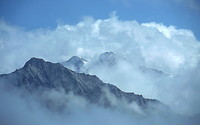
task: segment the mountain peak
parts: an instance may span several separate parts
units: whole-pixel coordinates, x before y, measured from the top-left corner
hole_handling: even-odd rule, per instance
[[[74,71],[79,72],[87,72],[87,68],[85,66],[85,62],[86,64],[87,60],[77,56],[72,56],[70,59],[64,62],[61,62],[62,65]]]
[[[46,62],[42,59],[34,57],[33,57],[25,63],[24,67],[33,66],[33,65],[37,65],[45,63]]]
[[[110,66],[112,66],[116,64],[117,62],[117,56],[114,52],[110,51],[111,52],[106,52],[102,53],[99,57],[99,61],[104,64]]]
[[[81,60],[81,58],[77,56],[73,56],[68,60]]]
[[[40,58],[33,57],[28,61],[27,62],[31,61],[30,62],[38,61],[43,62],[46,62],[44,60]]]

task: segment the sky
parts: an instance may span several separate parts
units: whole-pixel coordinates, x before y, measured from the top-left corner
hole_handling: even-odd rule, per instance
[[[109,14],[115,11],[121,20],[136,20],[141,23],[151,22],[162,23],[168,26],[173,25],[179,28],[189,29],[193,31],[197,39],[200,39],[200,24],[199,26],[200,18],[200,0],[50,0],[52,1],[46,0],[0,0],[0,18],[8,22],[9,24],[19,26],[27,30],[31,30],[41,28],[55,28],[59,24],[67,23],[68,24],[76,24],[80,21],[86,16],[91,16],[96,19],[105,19],[109,17]]]

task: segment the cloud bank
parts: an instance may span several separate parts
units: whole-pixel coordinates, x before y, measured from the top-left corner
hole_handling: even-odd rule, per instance
[[[199,77],[200,66],[199,63],[200,45],[191,31],[186,29],[179,29],[174,26],[167,26],[153,22],[140,24],[136,21],[122,21],[115,15],[111,15],[110,18],[104,20],[100,19],[96,20],[91,17],[85,17],[82,21],[75,25],[59,25],[54,29],[39,29],[31,31],[27,31],[22,28],[10,25],[1,19],[0,24],[0,73],[8,73],[13,71],[17,68],[22,67],[26,61],[32,57],[39,57],[52,62],[61,62],[66,60],[75,55],[90,60],[97,58],[99,54],[108,51],[112,51],[121,56],[127,59],[129,63],[121,63],[114,68],[101,69],[99,68],[90,72],[98,75],[102,80],[116,85],[123,90],[128,91],[132,91],[139,94],[142,94],[146,97],[159,99],[160,100],[171,107],[176,112],[182,115],[191,116],[197,116],[200,112],[200,98],[197,96],[200,90]],[[172,74],[172,77],[151,76],[145,75],[136,69],[137,66],[143,66],[148,67]]]
[[[166,125],[170,124],[175,125],[179,124],[186,125],[190,123],[194,124],[194,125],[198,124],[198,120],[193,118],[189,118],[181,116],[168,112],[162,112],[165,114],[157,113],[153,114],[149,116],[150,115],[143,115],[131,112],[133,105],[131,105],[125,110],[113,109],[105,108],[90,104],[85,100],[72,94],[68,95],[64,94],[62,90],[53,90],[45,91],[41,93],[33,93],[31,94],[26,91],[8,88],[7,88],[1,84],[0,89],[0,100],[5,100],[0,103],[0,120],[1,124],[6,125],[24,125],[28,124],[33,125],[58,125],[56,124],[63,125],[67,124],[74,125],[85,125],[92,124],[103,125],[101,124],[110,125],[114,124],[117,125],[125,124],[128,125],[137,124],[146,125],[150,124],[159,125]],[[51,105],[48,108],[45,104]]]
[[[99,54],[109,50],[127,57],[131,57],[132,60],[139,64],[143,64],[149,67],[156,68],[168,72],[178,73],[181,70],[193,67],[198,63],[199,43],[191,31],[183,29],[178,29],[173,26],[165,26],[161,24],[153,23],[148,23],[140,24],[135,21],[121,21],[113,14],[109,19],[101,20],[95,20],[91,17],[87,17],[76,25],[58,25],[56,29],[40,29],[32,31],[26,31],[21,28],[12,26],[1,20],[0,25],[0,52],[1,62],[0,73],[7,73],[13,71],[16,67],[21,67],[26,60],[33,56],[41,57],[47,60],[56,62],[63,61],[74,55],[77,55],[88,59],[92,58],[95,54]]]

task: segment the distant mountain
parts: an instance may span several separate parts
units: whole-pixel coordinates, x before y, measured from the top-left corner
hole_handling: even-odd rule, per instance
[[[87,68],[86,66],[85,66],[88,61],[85,59],[81,58],[77,56],[74,56],[72,57],[68,60],[64,62],[61,62],[62,65],[76,72],[83,73],[83,72],[86,73],[88,69]]]
[[[111,51],[107,52],[105,52],[99,55],[98,60],[95,61],[91,60],[90,62],[85,59],[81,58],[77,56],[74,56],[72,57],[68,60],[64,62],[61,62],[62,65],[76,72],[83,73],[87,73],[92,70],[100,67],[101,68],[111,68],[115,66],[121,62],[124,62],[122,63],[123,65],[128,64],[135,65],[128,61],[128,58],[123,57]],[[145,74],[158,77],[158,76],[162,76],[173,77],[173,75],[160,70],[144,66],[138,66],[140,65],[136,66],[139,71]]]
[[[107,96],[105,91],[109,92],[115,98],[120,101],[125,100],[129,103],[133,103],[131,102],[137,103],[140,107],[144,108],[149,104],[159,104],[159,101],[158,101],[154,99],[145,99],[142,95],[138,95],[133,93],[127,93],[122,91],[114,85],[103,83],[99,78],[94,75],[90,75],[82,73],[77,73],[64,67],[61,64],[57,63],[46,62],[42,59],[35,58],[31,58],[30,60],[25,63],[24,67],[13,72],[9,74],[6,74],[0,75],[0,81],[3,81],[7,83],[12,86],[14,86],[18,88],[23,88],[27,90],[32,93],[36,93],[41,90],[43,91],[46,90],[57,89],[61,88],[64,89],[65,93],[67,94],[71,92],[78,96],[80,96],[84,98],[90,102],[91,103],[100,105],[108,107],[112,106],[112,104]]]
[[[106,52],[101,54],[99,57],[99,62],[107,66],[111,66],[116,65],[118,60],[118,56],[113,52],[109,51],[111,52]]]
[[[76,72],[83,73],[88,73],[88,69],[89,70],[92,68],[99,66],[111,67],[116,65],[118,62],[118,61],[122,60],[122,58],[113,52],[109,51],[111,52],[105,52],[99,55],[98,60],[93,61],[95,60],[90,61],[90,62],[83,58],[77,56],[73,56],[68,60],[60,63],[64,66]],[[90,65],[87,65],[88,64]]]
[[[140,66],[139,69],[144,73],[150,74],[153,75],[157,75],[168,76],[172,77],[173,75],[169,73],[166,73],[162,71],[155,69],[152,68],[148,68],[144,66]]]

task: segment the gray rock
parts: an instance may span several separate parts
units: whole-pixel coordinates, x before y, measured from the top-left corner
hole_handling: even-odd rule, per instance
[[[24,88],[30,92],[36,92],[40,90],[51,89],[56,89],[63,88],[66,94],[72,91],[75,95],[83,97],[89,101],[91,103],[92,103],[105,106],[112,106],[112,105],[108,97],[106,96],[105,91],[106,90],[119,101],[125,100],[130,103],[133,102],[137,103],[140,106],[144,108],[150,103],[158,103],[160,102],[154,99],[145,99],[142,95],[138,95],[133,93],[127,93],[122,91],[118,88],[115,86],[110,84],[104,83],[96,76],[94,75],[90,75],[82,73],[77,73],[71,70],[70,70],[58,63],[45,62],[44,60],[36,58],[31,58],[22,68],[15,71],[9,74],[0,75],[0,81],[3,81],[8,83],[18,88]]]

